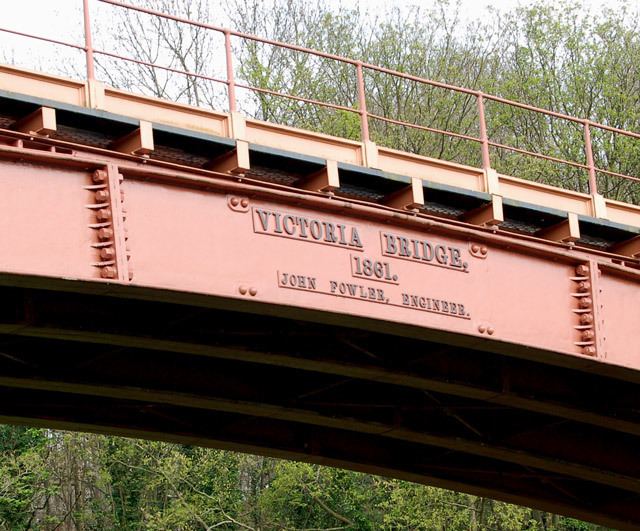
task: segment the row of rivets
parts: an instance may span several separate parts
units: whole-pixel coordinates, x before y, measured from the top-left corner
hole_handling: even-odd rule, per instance
[[[242,285],[240,286],[239,286],[238,290],[241,295],[246,295],[247,293],[252,296],[256,296],[258,291],[257,292],[257,288],[253,287],[249,287]]]
[[[108,174],[106,170],[98,169],[93,172],[92,177],[93,185],[85,187],[93,192],[94,203],[87,205],[95,214],[96,223],[89,226],[96,231],[98,242],[92,246],[98,249],[99,261],[93,264],[100,269],[100,277],[107,279],[117,279],[118,272],[116,262],[115,236],[113,226],[113,214],[110,201],[111,199],[109,189]],[[125,222],[124,193],[121,189],[120,197],[122,216],[122,221]],[[127,243],[127,261],[131,258]],[[118,173],[118,178],[121,183],[124,177]],[[132,280],[132,272],[129,266],[129,279]],[[125,226],[125,241],[128,239]]]
[[[581,348],[582,353],[591,356],[596,356],[593,304],[593,298],[591,292],[592,287],[589,278],[590,270],[588,265],[584,264],[579,264],[575,270],[575,276],[570,278],[575,284],[576,291],[571,294],[577,301],[577,307],[572,311],[578,316],[578,324],[574,326],[580,335],[580,341],[576,341],[575,345]]]
[[[93,172],[92,177],[92,181],[94,185],[89,188],[96,191],[93,192],[94,203],[86,206],[94,211],[95,219],[97,223],[89,226],[97,231],[97,236],[99,244],[93,246],[98,248],[99,262],[93,264],[99,268],[101,277],[107,279],[112,279],[117,277],[117,269],[115,266],[115,251],[113,237],[114,234],[112,226],[112,212],[109,202],[110,196],[108,188],[108,175],[106,170],[98,169]]]
[[[478,326],[478,331],[482,334],[486,333],[485,332],[489,335],[493,335],[495,333],[495,329],[491,326],[488,326],[482,324]]]

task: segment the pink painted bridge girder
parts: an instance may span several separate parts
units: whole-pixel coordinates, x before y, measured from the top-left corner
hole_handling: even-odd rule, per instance
[[[629,529],[639,526],[640,466],[637,459],[636,385],[640,382],[640,346],[630,339],[640,318],[638,270],[613,255],[362,202],[257,182],[245,176],[174,167],[153,160],[96,149],[36,149],[26,146],[3,146],[0,173],[0,421],[186,442],[334,465],[458,489]]]
[[[109,178],[112,194],[121,193],[125,201],[96,202],[95,193],[102,188],[91,180],[98,162],[86,169],[4,160],[0,172],[0,205],[3,219],[0,228],[0,269],[4,272],[122,283],[126,285],[199,294],[333,314],[345,325],[356,319],[410,326],[427,332],[452,334],[467,346],[511,345],[555,353],[556,362],[580,367],[596,365],[640,369],[640,345],[626,339],[640,317],[638,273],[597,255],[512,238],[334,199],[259,188],[225,179],[200,181],[170,177],[166,172],[128,163],[118,169],[110,162]],[[106,227],[117,233],[107,242],[100,240],[98,232]],[[114,271],[114,278],[103,278],[105,268]],[[108,221],[98,218],[106,209],[110,212]],[[115,257],[100,255],[106,247]]]

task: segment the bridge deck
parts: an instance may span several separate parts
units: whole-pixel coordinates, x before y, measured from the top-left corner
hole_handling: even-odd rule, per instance
[[[568,514],[620,528],[640,528],[640,463],[636,451],[640,436],[640,344],[630,339],[640,323],[638,254],[639,208],[522,180],[359,143],[115,91],[92,82],[84,84],[2,66],[0,73],[0,301],[0,420],[192,442],[336,465],[459,489]]]

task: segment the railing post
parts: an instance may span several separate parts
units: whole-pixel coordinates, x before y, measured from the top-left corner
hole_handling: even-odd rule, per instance
[[[89,13],[89,0],[82,0],[82,6],[84,17],[84,50],[87,67],[87,81],[93,81],[96,77],[96,71],[93,62],[93,43],[91,39],[91,17]]]
[[[230,30],[224,30],[226,64],[229,107],[229,112],[236,112],[237,108],[234,73],[233,68],[233,61]]]
[[[363,72],[362,62],[358,61],[356,64],[358,100],[358,106],[361,123],[361,138],[362,142],[369,142],[370,138],[369,132],[368,115],[366,100]]]
[[[483,93],[479,92],[477,94],[477,102],[479,121],[479,131],[481,144],[482,164],[483,169],[486,172],[491,169],[489,146],[486,123],[484,101]]]
[[[87,76],[87,80],[91,81],[95,80],[94,52],[92,42],[89,0],[83,0],[84,31],[85,39],[85,52]]]
[[[585,148],[585,153],[588,170],[589,193],[592,195],[598,194],[595,166],[593,154],[589,120],[584,120],[583,125]]]

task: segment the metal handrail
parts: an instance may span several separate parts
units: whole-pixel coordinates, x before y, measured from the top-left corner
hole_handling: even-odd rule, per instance
[[[315,105],[357,114],[360,118],[360,135],[363,142],[370,141],[369,120],[377,120],[396,125],[443,135],[481,144],[482,169],[486,171],[491,169],[490,147],[497,148],[585,170],[588,174],[589,192],[594,195],[599,193],[596,174],[600,173],[640,183],[640,177],[619,173],[595,165],[590,131],[594,128],[640,140],[640,134],[557,112],[474,90],[424,78],[376,65],[302,46],[278,41],[178,16],[116,0],[97,0],[105,4],[145,14],[218,32],[224,36],[226,80],[195,72],[160,65],[94,48],[91,35],[90,0],[82,0],[85,38],[84,46],[1,27],[0,31],[69,47],[85,52],[87,80],[95,79],[95,55],[101,55],[166,71],[226,85],[229,111],[237,111],[236,88],[240,88]],[[236,82],[234,72],[231,36],[335,61],[355,67],[357,96],[356,106],[352,107]],[[464,134],[378,115],[368,111],[364,71],[377,72],[425,85],[475,97],[477,105],[479,137]],[[569,160],[530,151],[491,140],[487,131],[485,115],[485,100],[491,101],[581,125],[583,129],[583,144],[586,163]]]

